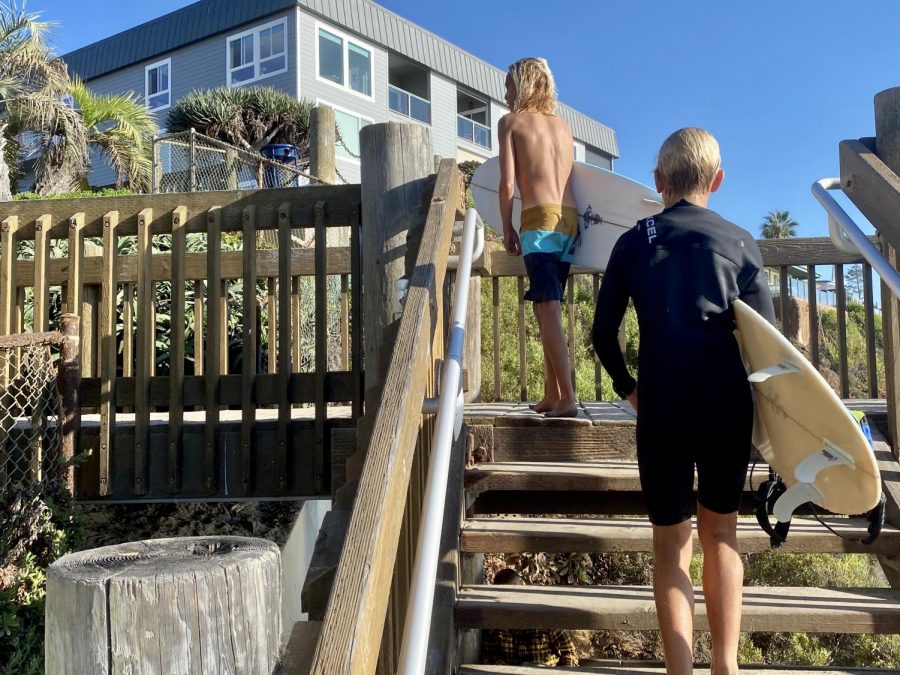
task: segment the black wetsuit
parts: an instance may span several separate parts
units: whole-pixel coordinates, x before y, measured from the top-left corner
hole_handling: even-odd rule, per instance
[[[683,200],[657,215],[643,220],[619,239],[612,253],[599,294],[592,334],[595,351],[612,378],[614,390],[623,397],[632,392],[636,383],[628,371],[618,343],[618,330],[630,297],[636,307],[640,336],[638,366],[640,383],[637,441],[642,488],[653,524],[672,525],[689,518],[695,510],[692,489],[695,464],[697,468],[700,504],[716,513],[731,513],[739,507],[751,446],[753,400],[734,334],[733,300],[740,298],[774,324],[774,309],[759,250],[751,235],[710,210]]]

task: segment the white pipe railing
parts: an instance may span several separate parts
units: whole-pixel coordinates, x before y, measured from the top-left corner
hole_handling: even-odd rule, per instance
[[[827,191],[836,190],[841,187],[839,178],[825,178],[812,184],[811,189],[813,194],[829,215],[829,228],[832,241],[838,249],[848,253],[861,255],[871,266],[883,281],[895,294],[900,295],[900,274],[882,255],[877,248],[833,197]]]
[[[466,215],[456,276],[447,352],[442,375],[441,389],[429,468],[418,535],[417,551],[404,629],[398,675],[420,675],[424,672],[430,633],[436,574],[438,566],[445,500],[453,441],[458,438],[462,428],[463,398],[461,383],[463,352],[469,283],[476,245],[476,231],[481,230],[481,247],[483,247],[483,225],[475,209],[468,208]]]

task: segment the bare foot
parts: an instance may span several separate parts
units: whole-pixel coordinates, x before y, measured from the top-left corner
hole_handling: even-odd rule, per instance
[[[572,418],[577,417],[578,410],[576,403],[565,403],[561,402],[551,410],[545,413],[545,418]]]
[[[559,401],[546,398],[534,404],[529,406],[531,410],[539,414],[550,412],[559,404]]]

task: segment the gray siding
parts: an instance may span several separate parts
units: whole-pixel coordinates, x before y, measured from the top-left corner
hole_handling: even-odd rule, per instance
[[[379,47],[380,57],[376,55],[375,74],[376,99],[369,108],[376,110],[383,102],[384,117],[368,115],[374,119],[388,119],[386,93],[381,100],[380,87],[387,87],[387,78],[380,79],[378,74],[386,69],[386,51],[394,51],[423,65],[449,82],[456,82],[500,103],[503,99],[505,71],[494,67],[369,0],[202,0],[187,7],[64,56],[72,71],[90,80],[106,74],[129,68],[132,64],[154,62],[186,45],[207,42],[214,34],[218,39],[252,23],[264,23],[275,14],[283,14],[288,8],[301,7],[306,21],[311,14],[360,37],[368,44]],[[600,150],[608,156],[618,156],[618,149],[614,132],[598,122],[566,106],[561,106],[560,114],[569,122],[577,139]],[[301,85],[301,95],[329,100],[329,94],[320,92],[315,76],[315,41],[301,38],[303,70],[312,69],[312,83],[304,76],[310,88]],[[341,103],[341,91],[333,90],[330,94],[334,104],[363,112],[364,102]],[[224,73],[224,48],[217,67]],[[289,81],[284,89],[294,92],[296,86]],[[266,82],[280,86],[274,77]],[[178,76],[173,62],[173,78]]]
[[[225,86],[227,81],[226,71],[227,38],[242,31],[286,17],[287,55],[288,68],[286,72],[255,81],[246,86],[268,86],[283,90],[295,96],[297,91],[296,60],[296,12],[292,10],[288,12],[236,28],[228,32],[167,53],[89,81],[88,86],[97,93],[110,94],[133,92],[143,100],[145,92],[145,67],[166,59],[171,59],[171,100],[173,104],[193,90]],[[115,174],[100,157],[92,156],[92,170],[88,180],[93,187],[107,185],[115,182]],[[166,128],[166,119],[169,107],[154,113],[161,130]]]
[[[497,101],[503,101],[505,72],[481,60],[369,0],[298,0],[299,5],[324,18],[334,21],[380,45],[410,58],[453,81],[458,82]],[[614,132],[609,128],[563,104],[559,112],[571,125],[575,137],[612,155],[618,156],[618,148]]]
[[[445,157],[457,157],[458,141],[456,127],[457,93],[457,84],[436,73],[432,72],[430,81],[433,149],[435,153]]]

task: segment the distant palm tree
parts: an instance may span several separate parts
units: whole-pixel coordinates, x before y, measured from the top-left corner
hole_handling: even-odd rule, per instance
[[[80,118],[85,130],[84,140],[88,149],[98,151],[116,173],[118,188],[128,185],[134,191],[149,191],[152,175],[152,142],[158,128],[156,121],[143,102],[133,93],[118,95],[99,95],[93,92],[79,79],[75,78],[69,86],[69,100]],[[76,187],[86,188],[87,167],[66,162],[64,156],[59,164],[45,163],[36,177],[35,191],[47,194],[63,192]],[[56,137],[48,139],[50,146],[70,143],[64,131]]]
[[[18,162],[18,157],[8,150],[18,150],[17,138],[28,132],[34,132],[42,139],[61,129],[75,142],[54,150],[60,158],[73,165],[86,165],[88,160],[84,137],[84,129],[77,115],[64,99],[69,83],[65,64],[53,55],[44,39],[49,23],[39,21],[40,13],[28,13],[23,2],[20,6],[16,0],[0,4],[0,201],[11,200],[10,161]],[[38,167],[48,158],[42,157],[38,159]]]
[[[769,213],[764,219],[761,229],[762,237],[766,239],[783,239],[795,236],[798,223],[791,218],[788,211],[782,211],[776,210]]]

